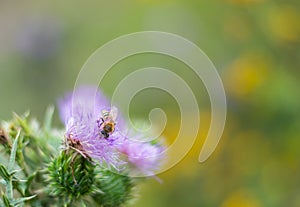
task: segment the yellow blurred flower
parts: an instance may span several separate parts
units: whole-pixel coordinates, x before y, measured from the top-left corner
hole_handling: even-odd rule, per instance
[[[225,75],[225,86],[228,92],[233,96],[240,98],[245,98],[249,95],[253,93],[261,86],[263,82],[267,80],[267,77],[270,70],[271,66],[269,59],[261,55],[257,54],[248,54],[241,57],[234,61],[230,67]]]
[[[277,7],[276,7],[270,10],[268,21],[269,27],[271,34],[275,38],[280,41],[295,42],[299,42],[300,40],[300,15],[298,10],[290,5],[285,5],[287,6]]]
[[[200,123],[200,127],[195,142],[192,143],[192,147],[187,151],[187,145],[191,144],[191,140],[195,138],[191,134],[187,134],[183,137],[182,144],[177,146],[176,148],[168,152],[168,162],[178,161],[178,155],[182,152],[187,153],[182,160],[180,160],[179,164],[175,166],[172,170],[173,174],[171,173],[168,174],[168,179],[176,179],[178,175],[182,176],[184,175],[190,177],[196,176],[198,173],[197,169],[202,165],[198,162],[200,152],[201,152],[203,145],[206,140],[208,133],[210,125],[211,119],[211,111],[201,111]],[[164,137],[166,138],[168,143],[174,143],[178,137],[177,138],[178,132],[178,125],[169,125],[163,134]],[[217,147],[211,156],[216,159],[219,155],[223,146],[224,142],[217,144]],[[227,133],[225,130],[221,139],[225,139]],[[195,114],[190,114],[191,120],[193,122]],[[179,117],[173,117],[172,120],[177,119],[176,121],[180,121]],[[208,142],[208,145],[213,143]]]
[[[236,192],[235,192],[228,197],[223,203],[221,206],[222,207],[259,207],[261,206],[257,199],[249,192],[245,190],[240,190]]]

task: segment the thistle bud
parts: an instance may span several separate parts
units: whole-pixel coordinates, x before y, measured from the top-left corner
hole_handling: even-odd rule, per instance
[[[99,177],[96,182],[95,186],[103,192],[95,194],[93,196],[94,201],[104,207],[114,207],[123,205],[129,202],[130,201],[132,201],[133,195],[134,184],[132,178],[125,175],[121,175],[105,169],[101,169],[97,174]]]
[[[56,197],[66,205],[71,203],[79,199],[80,197],[89,193],[92,191],[93,184],[95,180],[95,165],[91,161],[90,157],[85,157],[80,153],[75,150],[70,148],[62,151],[60,155],[51,162],[48,168],[48,173],[49,185],[48,190],[49,194]]]

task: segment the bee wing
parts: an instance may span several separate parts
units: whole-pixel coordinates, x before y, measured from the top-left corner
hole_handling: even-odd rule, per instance
[[[110,115],[113,121],[115,121],[117,117],[118,111],[119,110],[115,107],[113,105],[110,111]]]
[[[103,118],[109,114],[110,113],[106,110],[102,110],[101,113],[101,115]]]

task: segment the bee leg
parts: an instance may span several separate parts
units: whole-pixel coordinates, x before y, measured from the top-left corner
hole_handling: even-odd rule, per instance
[[[109,137],[109,135],[106,131],[102,130],[101,133],[103,135],[105,139]]]
[[[97,120],[98,127],[99,129],[104,122],[104,119],[102,117],[101,120],[102,122],[100,124],[100,120]]]

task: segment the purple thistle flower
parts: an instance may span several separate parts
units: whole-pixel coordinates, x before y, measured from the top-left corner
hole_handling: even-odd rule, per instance
[[[108,100],[96,87],[88,87],[86,86],[77,88],[73,93],[69,93],[63,98],[58,101],[60,116],[66,127],[66,132],[65,134],[68,146],[74,148],[82,154],[82,155],[91,157],[100,163],[108,167],[112,166],[119,171],[125,168],[125,164],[128,163],[134,168],[127,168],[125,169],[133,170],[134,175],[152,176],[155,170],[158,170],[160,166],[162,157],[163,147],[157,144],[152,144],[149,142],[138,142],[137,139],[131,140],[128,132],[132,131],[125,123],[120,113],[118,113],[115,122],[115,130],[107,136],[108,135],[102,132],[103,128],[103,110],[110,112],[112,108]]]
[[[164,148],[164,147],[159,144],[153,144],[149,142],[140,142],[127,139],[124,144],[118,147],[120,152],[122,153],[126,156],[127,160],[133,167],[133,175],[138,176],[152,176],[154,175],[156,170],[160,169],[162,162],[161,164]]]
[[[89,87],[80,87],[72,93],[69,93],[63,98],[58,101],[61,120],[65,123],[66,129],[66,137],[69,142],[76,143],[77,147],[76,147],[82,154],[87,155],[103,164],[105,164],[109,167],[112,166],[118,170],[125,162],[120,159],[120,154],[117,149],[119,145],[122,145],[124,140],[118,134],[118,132],[113,132],[108,138],[104,138],[97,122],[100,119],[102,110],[106,110],[109,111],[110,107],[109,102],[104,95],[99,92],[96,87]],[[123,128],[119,124],[123,122],[121,120],[117,127]]]

